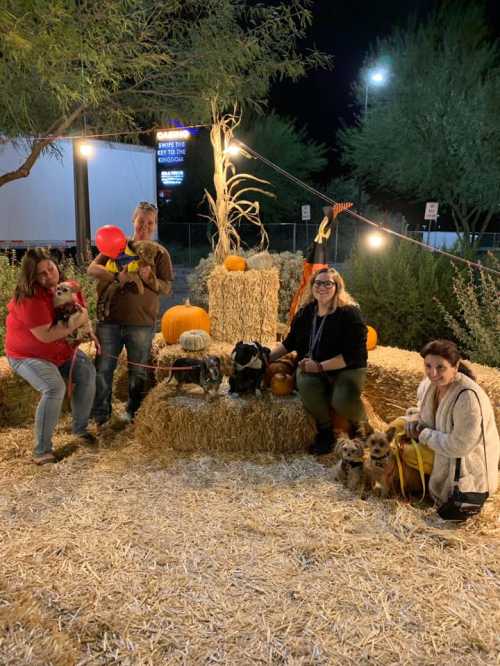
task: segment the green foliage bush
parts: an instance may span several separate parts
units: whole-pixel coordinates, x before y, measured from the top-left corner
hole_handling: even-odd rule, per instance
[[[495,367],[500,367],[500,282],[499,277],[484,270],[477,271],[471,268],[466,271],[457,271],[453,279],[453,290],[458,306],[458,312],[451,314],[438,298],[438,304],[443,315],[462,351],[473,361]],[[500,270],[500,261],[492,256],[488,262],[496,271]]]
[[[348,267],[349,280],[347,288],[359,303],[366,321],[378,331],[380,344],[414,350],[418,350],[428,341],[435,338],[453,338],[453,333],[444,314],[435,301],[436,296],[453,317],[456,311],[456,304],[453,294],[453,267],[449,259],[434,255],[413,244],[404,241],[390,240],[388,245],[375,252],[358,247],[351,257]]]
[[[6,254],[0,254],[0,353],[4,353],[5,327],[5,321],[7,314],[7,304],[13,296],[18,274],[20,264],[16,260],[14,256]],[[96,310],[96,282],[86,274],[86,269],[79,267],[70,259],[65,259],[60,266],[65,278],[78,281],[82,287],[82,291],[86,299],[91,319],[95,320]]]
[[[303,270],[303,256],[301,252],[284,252],[280,253],[271,253],[274,265],[278,269],[280,282],[278,312],[278,320],[286,324],[292,299],[300,283]],[[187,278],[188,285],[190,289],[190,299],[192,303],[208,310],[208,288],[207,284],[208,278],[215,265],[214,255],[210,253],[207,257],[202,259]],[[240,255],[248,257],[256,252],[252,251],[242,251]]]
[[[13,256],[6,254],[0,254],[0,354],[3,353],[5,333],[5,321],[7,314],[7,303],[12,297],[17,279],[18,266]]]

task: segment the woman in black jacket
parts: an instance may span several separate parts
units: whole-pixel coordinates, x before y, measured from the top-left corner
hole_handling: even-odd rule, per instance
[[[310,450],[313,454],[320,455],[331,452],[334,442],[330,411],[331,407],[340,415],[348,419],[353,431],[366,418],[361,397],[361,393],[366,377],[367,355],[366,343],[367,329],[357,304],[346,290],[343,279],[339,273],[332,268],[323,268],[314,273],[308,286],[302,306],[292,322],[290,331],[286,339],[272,350],[269,360],[274,361],[290,351],[298,352],[297,387],[305,408],[316,420],[318,434]]]

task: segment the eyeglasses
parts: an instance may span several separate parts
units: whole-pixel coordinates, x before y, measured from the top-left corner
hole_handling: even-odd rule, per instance
[[[137,207],[138,209],[147,210],[158,210],[157,206],[154,204],[146,201],[142,201],[138,203]]]
[[[334,287],[335,286],[335,282],[330,280],[316,280],[312,283],[317,289],[321,288],[330,289]]]

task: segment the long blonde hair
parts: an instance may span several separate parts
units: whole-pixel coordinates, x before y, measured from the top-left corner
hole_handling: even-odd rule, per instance
[[[301,308],[316,300],[313,295],[313,284],[318,275],[323,274],[327,274],[336,285],[335,294],[332,300],[331,308],[331,312],[334,312],[338,307],[342,307],[348,305],[359,307],[358,303],[354,299],[345,288],[345,284],[341,275],[332,267],[326,267],[315,271],[305,289],[303,298],[301,304]]]

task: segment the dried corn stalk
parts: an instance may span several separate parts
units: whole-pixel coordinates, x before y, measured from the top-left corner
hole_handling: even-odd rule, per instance
[[[207,217],[216,225],[217,230],[212,239],[216,263],[222,263],[228,254],[236,252],[240,249],[241,241],[237,226],[242,220],[256,225],[260,231],[259,250],[268,246],[268,236],[260,219],[259,202],[248,199],[256,193],[275,196],[270,192],[255,185],[255,183],[269,185],[268,181],[247,173],[237,173],[228,148],[233,140],[233,134],[241,119],[235,108],[233,112],[220,116],[216,98],[212,103],[212,126],[210,135],[214,156],[214,175],[215,197],[205,190],[205,196],[208,202],[210,213]]]

